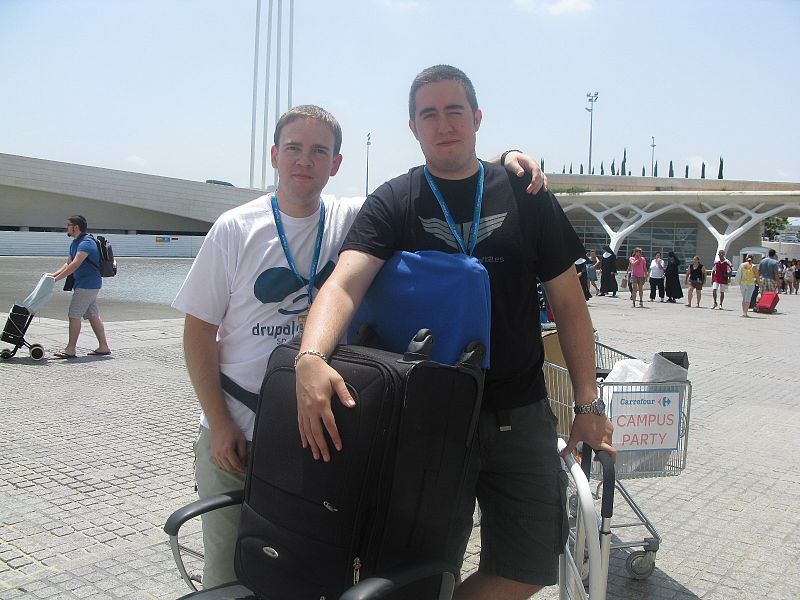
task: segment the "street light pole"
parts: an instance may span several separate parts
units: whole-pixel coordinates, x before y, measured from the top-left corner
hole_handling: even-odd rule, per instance
[[[655,142],[654,141],[654,136],[651,136],[652,141],[651,144],[651,176],[654,176],[654,150],[656,146]]]
[[[371,133],[368,133],[366,140],[366,175],[365,192],[365,196],[369,196],[369,151],[371,144]]]
[[[250,188],[253,188],[254,184],[255,156],[256,134],[257,91],[258,79],[258,66],[259,46],[260,30],[261,0],[257,0],[256,9],[255,37],[254,50],[254,64],[253,87],[252,113],[251,134],[251,145],[249,183]]]
[[[592,146],[593,124],[593,116],[594,104],[598,98],[598,91],[593,93],[587,93],[587,99],[590,105],[589,107],[585,108],[590,114],[590,130],[589,149],[588,170],[588,174],[592,174]]]

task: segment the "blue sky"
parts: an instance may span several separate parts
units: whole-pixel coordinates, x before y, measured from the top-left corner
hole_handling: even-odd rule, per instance
[[[800,182],[800,162],[796,148],[800,136],[798,59],[800,55],[800,2],[795,0],[723,1],[492,0],[295,0],[293,104],[316,103],[332,111],[344,129],[343,165],[326,190],[337,195],[360,195],[365,191],[365,136],[371,131],[370,188],[422,161],[418,145],[407,128],[407,92],[415,73],[432,64],[449,63],[464,69],[475,84],[484,118],[478,137],[478,154],[487,158],[507,148],[522,148],[543,159],[548,173],[588,162],[589,114],[585,111],[587,91],[600,92],[594,115],[593,158],[596,173],[627,150],[629,168],[635,176],[650,165],[652,135],[660,174],[666,176],[671,159],[679,176],[689,164],[691,177],[700,177],[700,162],[707,163],[707,176],[716,177],[719,157],[724,157],[726,179]],[[245,187],[249,182],[255,0],[0,0],[0,152],[195,180],[220,179]],[[263,0],[262,55],[265,49],[267,0]],[[270,89],[270,139],[274,120],[274,82]],[[284,0],[284,20],[288,15],[289,0]],[[263,81],[258,89],[263,104]]]

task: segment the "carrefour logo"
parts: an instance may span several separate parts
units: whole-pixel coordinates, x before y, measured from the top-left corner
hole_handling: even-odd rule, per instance
[[[620,398],[620,406],[653,406],[657,405],[666,408],[673,402],[668,396],[663,396],[657,399],[651,398]]]

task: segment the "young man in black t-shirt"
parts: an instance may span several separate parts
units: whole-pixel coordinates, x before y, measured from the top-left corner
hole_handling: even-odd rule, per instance
[[[482,118],[471,82],[461,71],[445,65],[424,70],[413,82],[409,99],[410,127],[421,147],[427,163],[379,187],[366,201],[343,246],[338,265],[312,306],[297,359],[298,419],[303,446],[309,446],[315,458],[329,459],[326,432],[338,450],[342,444],[329,404],[335,392],[345,406],[355,406],[341,377],[323,359],[333,351],[377,272],[396,251],[436,250],[459,253],[458,224],[462,224],[460,238],[468,238],[482,181],[483,187],[477,242],[470,250],[487,268],[491,285],[491,363],[487,374],[477,441],[481,457],[474,474],[476,494],[482,509],[482,548],[480,569],[457,589],[456,598],[525,598],[557,580],[557,558],[565,542],[564,479],[556,447],[555,418],[549,408],[541,369],[543,360],[535,279],[542,281],[558,324],[561,344],[573,382],[575,402],[581,413],[576,416],[565,454],[582,441],[611,452],[611,424],[598,408],[595,376],[593,330],[573,264],[585,251],[553,195],[542,190],[534,201],[523,201],[525,182],[477,159],[474,140]],[[460,562],[471,530],[471,510],[458,517],[462,527],[447,559]]]

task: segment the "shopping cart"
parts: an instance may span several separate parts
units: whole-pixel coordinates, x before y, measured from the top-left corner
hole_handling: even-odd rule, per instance
[[[602,484],[604,491],[602,495],[601,516],[597,515],[595,499],[589,484],[589,469],[592,462],[592,449],[584,444],[580,464],[569,454],[562,460],[570,477],[570,486],[574,491],[574,513],[571,517],[569,538],[559,561],[559,600],[604,600],[606,594],[615,480],[614,465],[608,452],[600,452],[597,457],[602,470]],[[561,452],[566,446],[565,440],[558,438],[558,448]]]
[[[19,304],[14,304],[9,312],[5,325],[0,336],[0,341],[14,345],[12,349],[5,348],[0,351],[0,358],[6,360],[11,359],[22,346],[28,347],[31,358],[37,361],[42,359],[45,354],[42,344],[31,344],[25,339],[25,335],[35,315],[47,302],[53,294],[54,278],[49,276],[42,276],[35,288],[28,297]]]
[[[608,382],[605,378],[618,360],[634,357],[596,341],[595,349],[599,391],[606,404],[609,417],[615,426],[614,444],[618,452],[615,467],[616,480],[614,488],[627,503],[634,521],[614,524],[615,539],[606,552],[611,549],[631,550],[626,560],[626,570],[634,579],[645,579],[651,575],[655,567],[655,560],[662,538],[656,528],[622,483],[623,479],[672,476],[678,475],[685,468],[688,445],[688,431],[691,397],[691,381],[651,382]],[[551,406],[559,421],[558,430],[559,437],[568,439],[573,416],[573,398],[572,385],[567,368],[545,360],[543,371]],[[623,539],[619,534],[623,529],[648,533],[646,537],[629,540]],[[623,432],[634,431],[637,423],[647,427],[649,422],[660,433],[634,434]],[[580,499],[573,489],[569,500],[571,514],[575,514]],[[603,472],[596,463],[591,469],[591,478],[598,479]],[[602,498],[599,484],[594,498]]]

